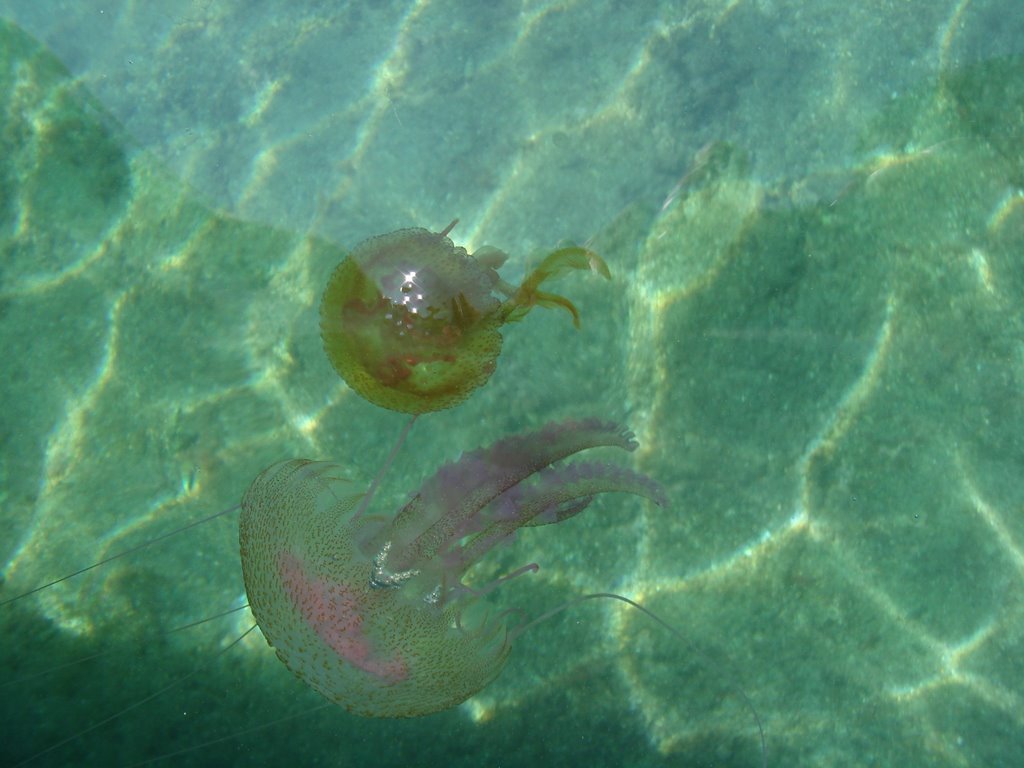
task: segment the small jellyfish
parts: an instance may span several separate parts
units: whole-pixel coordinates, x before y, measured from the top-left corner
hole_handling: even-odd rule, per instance
[[[579,312],[567,298],[539,290],[542,283],[575,270],[591,270],[610,280],[610,271],[600,256],[581,246],[563,247],[549,254],[517,288],[503,281],[496,270],[508,257],[496,248],[485,246],[472,255],[448,237],[457,220],[437,234],[421,228],[404,229],[371,238],[357,245],[333,272],[322,298],[320,311],[323,346],[334,368],[354,391],[370,402],[388,409],[415,415],[456,406],[487,381],[495,369],[502,343],[501,325],[523,319],[533,306],[560,307],[571,313],[574,324],[579,327]]]

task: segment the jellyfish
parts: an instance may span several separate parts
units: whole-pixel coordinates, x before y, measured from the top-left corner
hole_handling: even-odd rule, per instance
[[[579,312],[568,298],[540,290],[541,283],[576,270],[591,270],[610,280],[608,267],[598,254],[579,246],[562,247],[547,255],[517,288],[501,279],[497,271],[507,258],[504,252],[486,245],[471,255],[448,237],[457,219],[438,234],[421,228],[404,229],[371,238],[357,245],[332,273],[320,305],[320,324],[324,348],[333,367],[353,390],[374,405],[414,415],[455,407],[486,382],[495,369],[502,344],[501,325],[523,319],[534,306],[561,308],[569,313],[576,328],[580,325]]]
[[[513,537],[520,528],[562,522],[584,511],[596,494],[616,491],[634,494],[664,505],[664,495],[655,481],[624,467],[584,460],[565,465],[561,461],[591,447],[609,446],[631,451],[638,445],[631,433],[611,423],[594,419],[549,424],[536,431],[506,438],[441,467],[392,518],[362,514],[359,490],[337,464],[297,459],[276,463],[259,475],[243,497],[239,533],[244,582],[249,604],[259,626],[283,664],[323,696],[357,715],[381,717],[414,717],[454,707],[487,686],[504,667],[514,640],[529,624],[511,624],[510,613],[488,614],[479,598],[512,578],[539,568],[531,563],[484,585],[466,584],[466,572],[492,549]]]
[[[611,463],[567,459],[597,446],[633,451],[638,446],[633,433],[607,421],[591,419],[548,424],[535,431],[502,439],[439,468],[393,517],[365,513],[363,486],[336,463],[298,459],[279,461],[260,473],[243,496],[239,521],[239,542],[244,585],[249,606],[266,641],[293,673],[331,702],[361,717],[414,718],[454,707],[485,688],[502,672],[517,637],[557,612],[583,600],[609,597],[632,606],[685,642],[678,630],[638,603],[615,593],[597,593],[580,596],[531,619],[512,620],[518,611],[493,612],[481,598],[515,578],[540,569],[531,562],[480,585],[467,578],[473,566],[523,528],[560,523],[584,511],[598,493],[625,492],[666,505],[663,489],[647,476]],[[0,603],[11,603],[232,511],[234,507],[183,527]],[[60,740],[27,759],[26,763],[84,736],[194,676],[195,671],[128,707]],[[762,768],[767,767],[767,750],[762,723],[748,696],[736,688],[758,726]],[[232,649],[251,629],[220,651]]]

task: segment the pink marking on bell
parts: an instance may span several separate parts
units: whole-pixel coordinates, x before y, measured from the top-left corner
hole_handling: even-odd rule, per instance
[[[357,668],[392,684],[400,682],[408,677],[408,667],[400,657],[380,658],[375,652],[372,639],[364,633],[360,602],[356,590],[342,583],[307,578],[300,560],[289,551],[281,551],[278,560],[278,568],[286,591],[299,610],[303,618],[336,654]]]

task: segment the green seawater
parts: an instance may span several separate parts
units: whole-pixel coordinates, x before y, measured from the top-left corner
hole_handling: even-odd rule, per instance
[[[420,1],[319,6],[272,3],[77,4],[60,12],[29,1],[0,4],[0,601],[235,504],[261,469],[288,456],[337,460],[372,478],[406,421],[359,399],[336,377],[320,347],[317,306],[328,275],[355,242],[408,225],[439,230],[457,216],[456,243],[507,250],[513,279],[561,242],[585,242],[606,259],[614,277],[560,282],[583,316],[577,332],[562,313],[538,311],[508,328],[494,377],[462,406],[418,420],[375,500],[374,512],[394,512],[440,464],[499,437],[556,419],[598,416],[630,425],[642,445],[628,461],[663,485],[671,502],[662,509],[626,495],[602,497],[575,520],[523,533],[480,567],[485,580],[537,561],[541,571],[519,577],[489,596],[494,607],[536,615],[581,593],[615,591],[637,600],[683,632],[685,643],[622,604],[587,602],[520,637],[501,676],[467,705],[417,720],[365,720],[328,706],[282,666],[261,638],[244,610],[180,631],[175,629],[245,603],[232,514],[0,608],[0,763],[63,766],[173,765],[760,766],[762,754],[746,694],[764,723],[770,766],[1015,766],[1024,752],[1024,318],[1024,20],[1006,0],[851,4],[788,2],[446,4]]]

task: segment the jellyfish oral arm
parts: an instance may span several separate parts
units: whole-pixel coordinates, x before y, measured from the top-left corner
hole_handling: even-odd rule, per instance
[[[396,588],[415,579],[414,591],[429,601],[443,605],[472,590],[461,581],[466,571],[495,547],[512,539],[520,528],[561,522],[583,511],[597,493],[622,492],[645,497],[659,504],[665,504],[664,493],[654,481],[625,467],[602,462],[580,461],[564,466],[558,461],[598,445],[632,451],[637,445],[631,433],[612,423],[591,419],[550,424],[534,432],[506,438],[486,448],[466,453],[456,462],[445,465],[427,481],[390,524],[385,523],[360,543],[361,552],[375,564],[369,585],[380,588]]]
[[[457,462],[443,466],[395,518],[390,534],[383,538],[394,543],[391,561],[394,570],[408,570],[459,540],[482,531],[491,524],[481,513],[497,497],[551,464],[588,448],[607,446],[632,451],[637,445],[633,435],[616,424],[589,419],[550,424],[534,432],[503,439],[486,448],[467,453]],[[380,549],[377,543],[371,556]]]
[[[646,497],[660,505],[666,503],[663,494],[658,486],[645,476],[628,469],[608,464],[589,462],[580,462],[563,468],[552,469],[540,474],[536,481],[524,489],[518,489],[513,500],[507,492],[491,503],[492,512],[488,517],[493,520],[488,527],[464,545],[458,545],[458,557],[469,567],[497,545],[511,536],[521,527],[543,525],[561,522],[583,511],[598,493],[623,492]]]
[[[550,279],[555,279],[575,270],[589,270],[607,279],[611,278],[610,271],[606,263],[599,255],[583,247],[573,246],[557,250],[547,256],[535,270],[531,272],[511,297],[503,306],[506,321],[517,321],[525,317],[532,307],[537,305],[549,308],[560,307],[569,312],[576,328],[580,327],[579,313],[574,304],[565,297],[541,291],[539,285]]]

